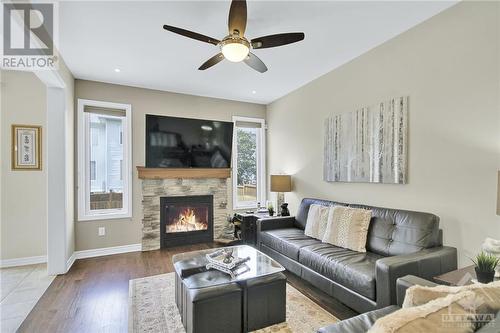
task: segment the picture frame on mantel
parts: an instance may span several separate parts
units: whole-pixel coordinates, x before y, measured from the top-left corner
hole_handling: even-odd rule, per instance
[[[42,146],[41,142],[42,138],[42,127],[34,125],[26,125],[14,124],[11,126],[12,136],[12,152],[11,161],[12,170],[17,171],[38,170],[42,170]]]

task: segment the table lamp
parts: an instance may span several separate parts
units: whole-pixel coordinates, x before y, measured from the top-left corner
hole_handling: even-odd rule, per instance
[[[284,202],[284,192],[292,192],[291,175],[271,175],[271,192],[277,192],[277,201],[278,215],[285,216],[289,216],[289,212],[287,206],[288,204]]]

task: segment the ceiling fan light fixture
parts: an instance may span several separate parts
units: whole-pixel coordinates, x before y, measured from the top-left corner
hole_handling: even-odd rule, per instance
[[[163,25],[164,29],[182,36],[203,42],[218,46],[220,48],[220,52],[205,61],[197,70],[206,70],[226,59],[232,62],[243,62],[250,67],[260,73],[265,73],[268,69],[264,62],[249,50],[272,48],[290,44],[298,42],[304,39],[305,35],[303,32],[281,33],[263,36],[249,40],[245,38],[245,34],[247,23],[247,0],[231,0],[228,19],[227,23],[229,35],[220,40],[192,31],[168,25]]]
[[[240,62],[247,58],[250,50],[250,46],[249,42],[242,38],[229,38],[221,41],[221,51],[226,59],[232,62]]]

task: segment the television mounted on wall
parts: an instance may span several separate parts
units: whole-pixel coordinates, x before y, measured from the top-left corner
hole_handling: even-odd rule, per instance
[[[233,128],[233,123],[229,122],[154,115],[147,114],[146,119],[146,167],[151,168],[231,168],[231,163]]]

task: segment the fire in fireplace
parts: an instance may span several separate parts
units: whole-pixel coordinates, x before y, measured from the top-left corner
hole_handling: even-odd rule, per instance
[[[173,207],[168,208],[176,212],[168,213],[168,220],[166,223],[166,233],[187,232],[201,230],[208,230],[208,207],[189,207],[188,208],[171,206]]]
[[[164,197],[160,198],[161,209],[160,214],[160,229],[161,227],[160,239],[161,247],[168,247],[180,245],[205,242],[209,242],[213,240],[213,196],[208,195],[202,196],[186,196]]]

